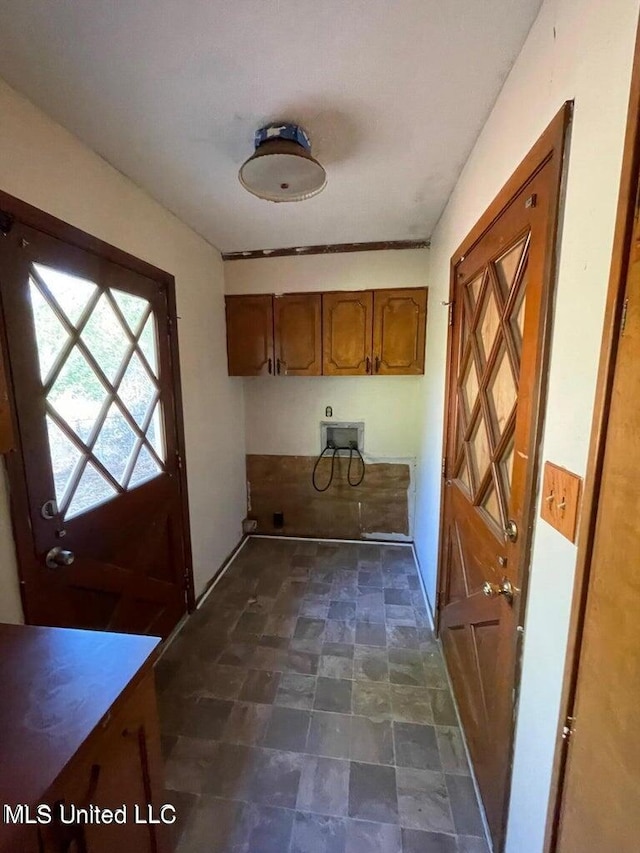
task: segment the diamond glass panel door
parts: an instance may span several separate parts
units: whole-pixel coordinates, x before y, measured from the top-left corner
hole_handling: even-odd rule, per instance
[[[110,288],[100,288],[94,283],[41,264],[32,264],[30,279],[30,291],[41,377],[46,402],[48,438],[58,510],[63,520],[70,519],[164,472],[165,455],[160,398],[156,320],[150,302],[138,296]]]
[[[10,465],[12,478],[22,477],[21,491],[30,521],[27,532],[32,542],[23,572],[23,595],[27,618],[30,622],[168,634],[185,610],[190,576],[184,474],[180,466],[175,346],[171,339],[168,275],[146,275],[17,224],[0,247],[3,270],[3,299],[20,437],[21,465]]]

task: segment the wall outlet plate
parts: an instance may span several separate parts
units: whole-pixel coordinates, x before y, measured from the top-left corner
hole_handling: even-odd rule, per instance
[[[573,543],[576,538],[582,490],[582,478],[563,468],[547,461],[544,466],[541,509],[540,516]]]
[[[248,518],[245,518],[242,523],[242,529],[245,534],[254,533],[257,529],[257,520]]]

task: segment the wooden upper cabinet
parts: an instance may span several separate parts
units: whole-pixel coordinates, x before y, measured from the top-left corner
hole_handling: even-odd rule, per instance
[[[323,374],[328,375],[363,375],[371,373],[373,300],[373,294],[370,290],[359,292],[334,292],[322,294],[323,328]]]
[[[233,296],[226,296],[227,349],[229,376],[253,376],[273,373],[273,296],[269,295]]]
[[[274,325],[276,374],[300,376],[317,376],[322,374],[322,298],[320,292],[307,294],[290,294],[274,297]]]
[[[374,292],[373,303],[373,373],[380,375],[424,374],[427,297],[427,288],[380,290]]]

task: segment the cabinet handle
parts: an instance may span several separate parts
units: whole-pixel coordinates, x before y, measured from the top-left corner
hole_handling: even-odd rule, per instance
[[[272,372],[272,359],[270,356],[268,359],[268,373],[271,374]]]
[[[369,357],[367,355],[365,365],[366,363],[366,373],[369,374],[371,373],[371,361]]]
[[[279,357],[276,362],[276,371],[279,376],[281,373],[281,362]]]
[[[380,360],[379,356],[376,356],[375,359],[375,373],[378,373],[380,368]]]

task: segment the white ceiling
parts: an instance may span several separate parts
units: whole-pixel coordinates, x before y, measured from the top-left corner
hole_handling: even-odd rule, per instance
[[[428,238],[540,6],[538,0],[125,0],[19,0],[0,3],[0,75],[223,251],[332,243]],[[277,205],[251,197],[238,183],[237,169],[252,152],[253,131],[266,121],[287,119],[303,124],[312,136],[313,152],[328,170],[328,187],[318,197],[299,203]]]

